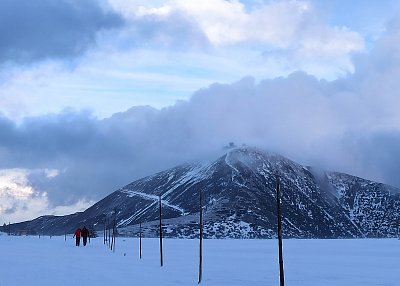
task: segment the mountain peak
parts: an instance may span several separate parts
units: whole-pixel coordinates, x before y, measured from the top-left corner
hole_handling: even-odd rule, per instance
[[[283,233],[285,237],[312,238],[374,237],[395,237],[400,210],[400,193],[391,187],[341,173],[327,172],[300,165],[276,153],[268,152],[252,147],[233,148],[210,164],[185,164],[133,182],[116,191],[83,212],[64,217],[44,217],[25,223],[25,227],[62,233],[66,230],[57,225],[68,226],[71,230],[78,225],[86,224],[100,230],[104,227],[104,219],[115,214],[120,233],[135,235],[138,230],[138,224],[142,222],[147,236],[156,236],[159,217],[159,198],[161,198],[163,220],[168,230],[163,235],[177,237],[195,237],[198,233],[199,195],[203,192],[204,218],[204,236],[209,237],[263,238],[276,237],[276,177],[280,178],[282,195]]]

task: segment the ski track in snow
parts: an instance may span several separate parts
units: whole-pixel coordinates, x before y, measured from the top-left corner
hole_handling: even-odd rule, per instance
[[[205,172],[204,166],[200,165],[195,167],[190,170],[183,176],[179,179],[173,187],[169,188],[166,192],[161,195],[161,203],[165,206],[180,212],[182,215],[186,215],[187,213],[184,209],[176,205],[172,204],[167,200],[165,198],[178,188],[178,187],[191,181],[194,183],[202,179],[202,173]],[[152,200],[153,202],[138,212],[134,214],[129,218],[119,222],[118,226],[127,225],[135,219],[139,217],[149,209],[158,203],[159,199],[159,196],[145,193],[143,192],[125,189],[121,191],[131,197],[135,196],[139,196],[145,199]],[[168,178],[168,183],[174,177],[171,173]],[[183,195],[183,191],[177,198]]]
[[[144,209],[139,213],[141,213],[145,210],[146,210],[159,201],[159,196],[149,194],[141,192],[129,190],[123,190],[123,192],[127,194],[131,197],[135,196],[139,196],[146,199],[153,200],[154,202],[150,205]],[[172,209],[179,211],[183,215],[186,213],[184,209],[178,206],[170,204],[167,200],[163,200],[162,198],[166,196],[168,194],[165,194],[161,196],[161,200],[162,205],[164,205]]]

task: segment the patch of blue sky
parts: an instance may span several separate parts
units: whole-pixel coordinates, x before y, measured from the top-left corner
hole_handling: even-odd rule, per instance
[[[364,36],[367,51],[372,47],[376,39],[380,37],[388,23],[390,21],[399,15],[400,11],[400,1],[396,0],[375,1],[355,0],[350,1],[346,0],[312,0],[312,2],[319,11],[325,16],[325,20],[332,26],[344,27],[356,31]]]

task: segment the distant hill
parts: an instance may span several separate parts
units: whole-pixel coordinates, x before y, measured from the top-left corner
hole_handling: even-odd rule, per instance
[[[119,233],[126,235],[137,235],[139,222],[143,224],[146,236],[157,236],[159,210],[157,197],[161,194],[164,229],[164,236],[177,237],[198,237],[199,192],[203,191],[204,203],[204,236],[216,238],[267,238],[276,237],[277,222],[276,211],[276,177],[280,177],[282,194],[283,237],[302,238],[351,238],[374,237],[393,237],[398,235],[400,208],[400,190],[390,186],[341,173],[323,171],[300,165],[280,155],[266,152],[253,148],[234,148],[210,164],[185,164],[136,181],[114,192],[83,212],[65,216],[43,216],[33,220],[11,225],[12,232],[18,230],[27,230],[31,233],[56,234],[72,233],[76,227],[85,225],[98,230],[103,230],[105,217],[114,218],[114,210]]]

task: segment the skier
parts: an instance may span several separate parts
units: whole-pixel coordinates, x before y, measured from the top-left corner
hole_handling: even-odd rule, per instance
[[[80,246],[80,245],[81,229],[78,227],[75,232],[73,237],[77,238],[76,239],[76,246]]]
[[[89,237],[89,231],[86,227],[85,225],[81,231],[81,233],[83,240],[83,245],[86,246],[88,237]]]

